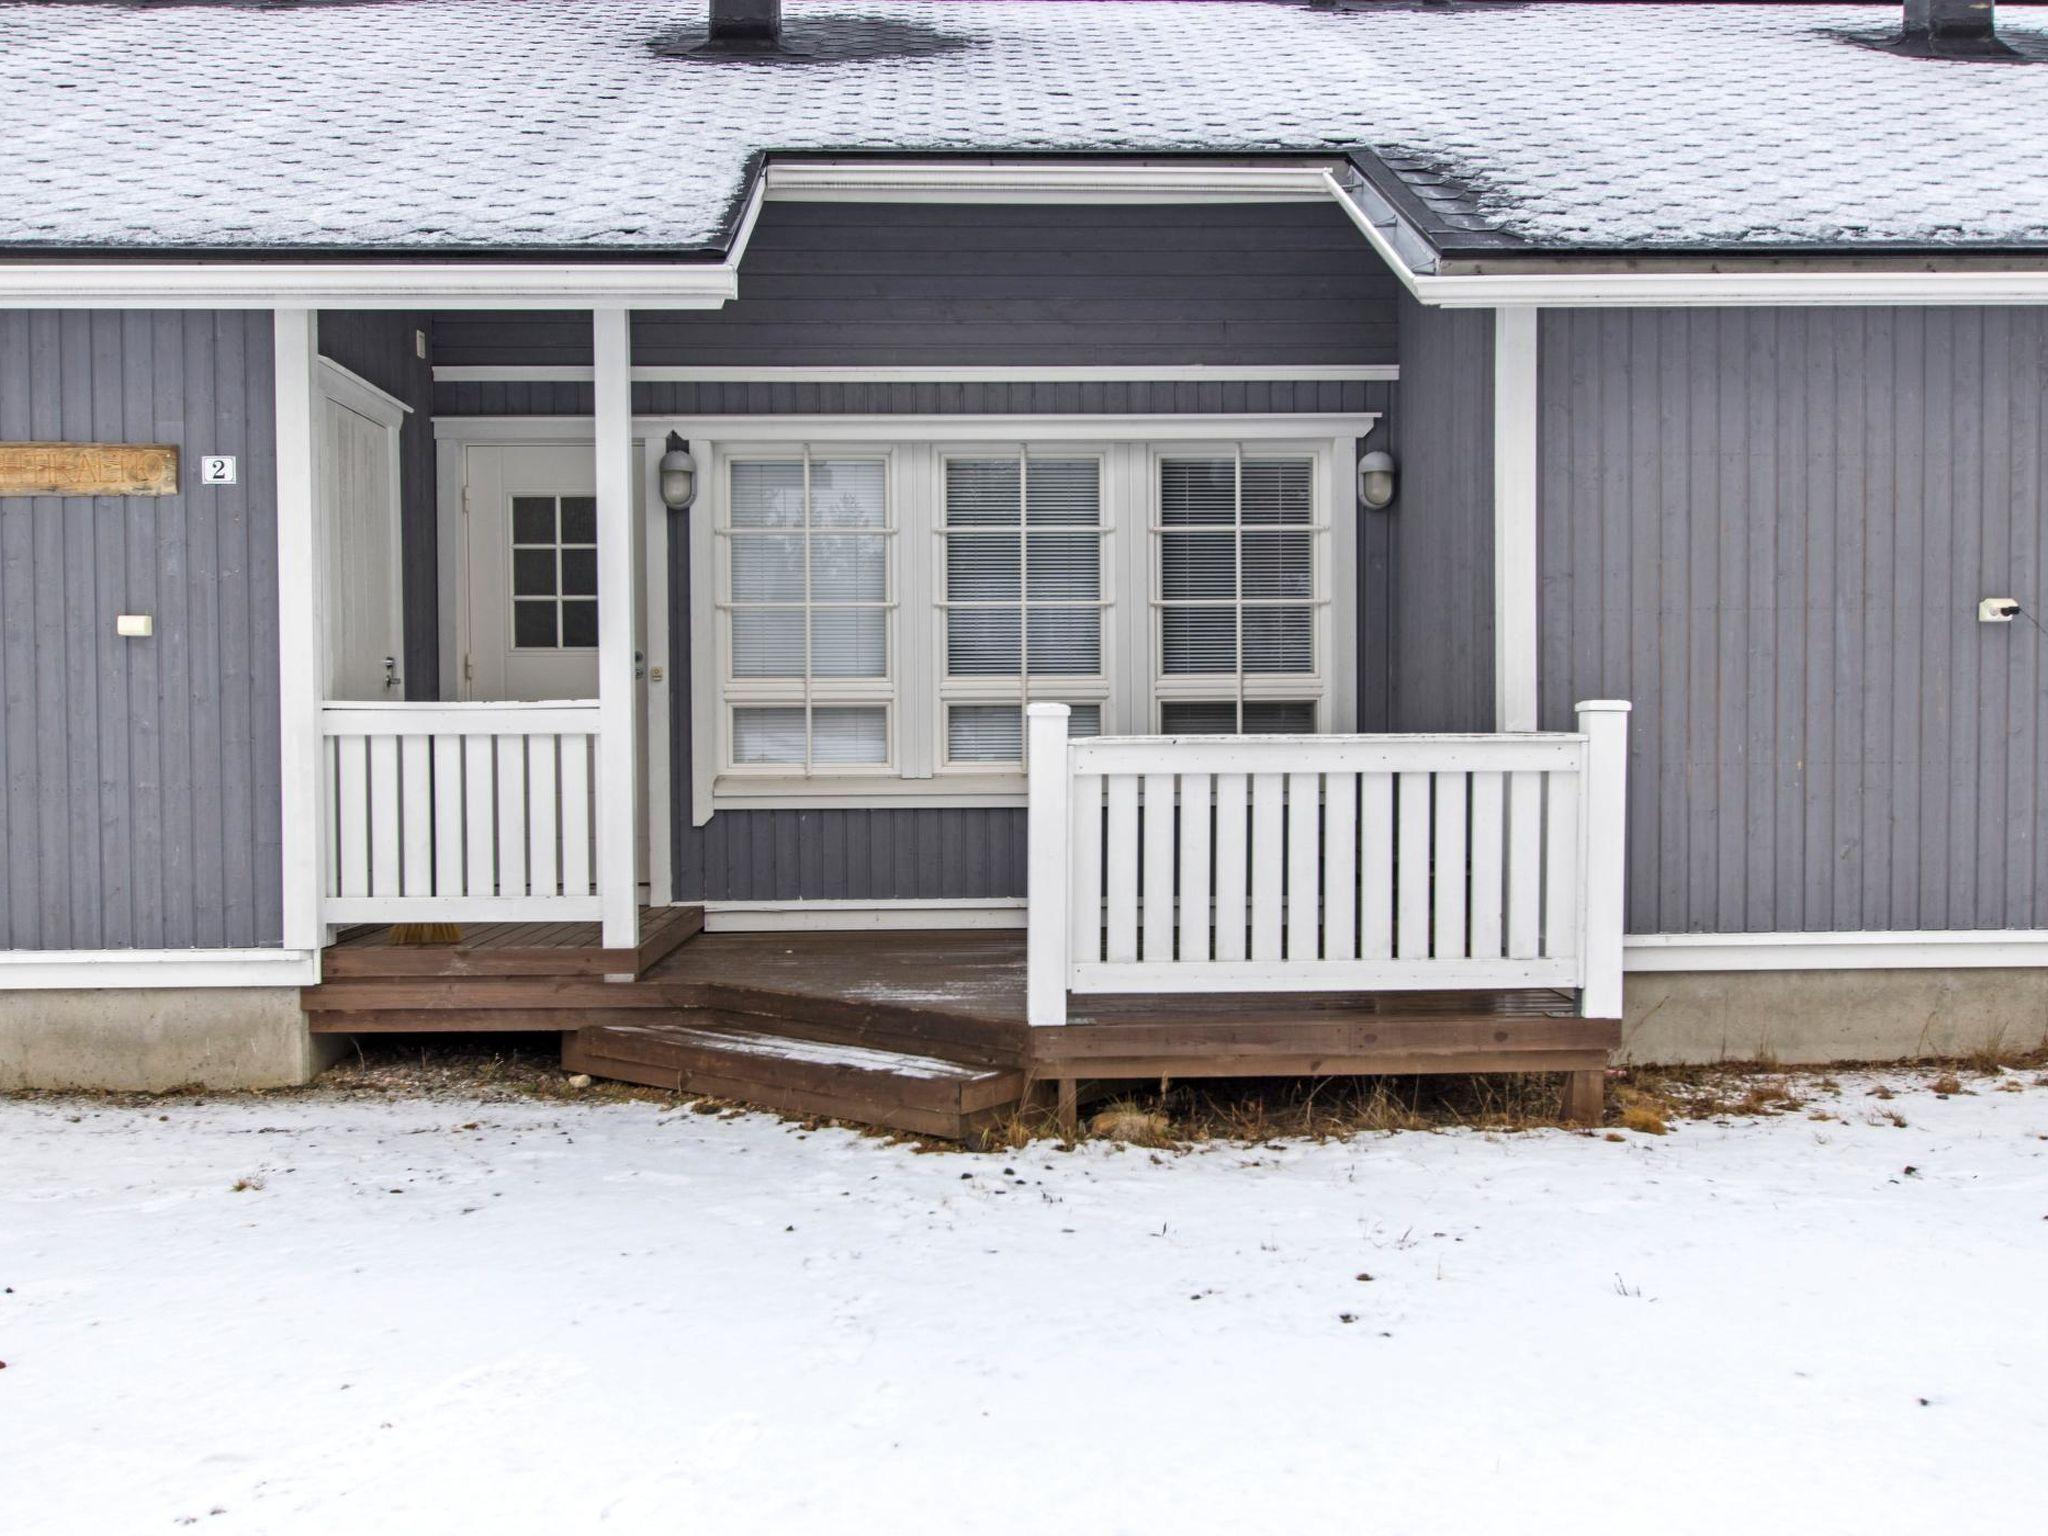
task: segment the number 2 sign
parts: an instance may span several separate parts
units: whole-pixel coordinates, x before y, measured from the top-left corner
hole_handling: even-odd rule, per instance
[[[200,460],[200,484],[205,485],[231,485],[237,482],[237,459],[233,456],[207,455]]]

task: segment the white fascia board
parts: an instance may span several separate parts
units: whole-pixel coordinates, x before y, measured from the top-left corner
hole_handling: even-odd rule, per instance
[[[633,366],[630,371],[634,382],[691,383],[804,383],[889,384],[1167,382],[1393,382],[1399,379],[1398,364],[1263,365],[1186,364],[1182,365],[973,366],[704,366]],[[432,370],[435,382],[590,382],[595,370],[582,365],[439,365]]]
[[[2048,930],[1805,932],[1631,935],[1624,939],[1624,971],[1640,973],[1663,972],[1774,971],[1863,969],[2048,968]]]
[[[253,949],[0,951],[0,990],[88,990],[158,988],[292,987],[315,985],[319,980],[319,953],[311,949]]]
[[[1409,285],[1422,303],[1449,308],[1511,306],[1687,308],[1698,307],[1990,306],[2048,303],[2048,271],[1969,271],[1861,272],[1510,274],[1415,278]]]
[[[1015,203],[1181,203],[1322,201],[1331,158],[1293,162],[1216,164],[1153,160],[1053,162],[992,156],[985,159],[910,161],[845,159],[770,163],[764,179],[769,198],[797,201],[906,201]]]
[[[646,262],[553,263],[444,260],[439,262],[159,261],[144,259],[114,262],[0,262],[0,307],[300,308],[581,309],[596,305],[670,309],[717,308],[737,297],[737,249],[725,263],[692,265]]]

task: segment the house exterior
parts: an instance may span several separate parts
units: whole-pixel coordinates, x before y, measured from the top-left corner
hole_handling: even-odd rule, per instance
[[[2043,743],[2048,407],[2048,14],[2003,7],[2004,62],[1895,48],[1898,7],[952,3],[725,5],[397,3],[268,7],[0,5],[0,1086],[301,1081],[323,1057],[304,1001],[355,924],[595,923],[615,956],[683,906],[714,932],[1028,932],[1031,1024],[1058,1027],[1073,995],[1562,987],[1637,1060],[1865,1059],[2038,1042],[2048,1030],[2048,874]]]

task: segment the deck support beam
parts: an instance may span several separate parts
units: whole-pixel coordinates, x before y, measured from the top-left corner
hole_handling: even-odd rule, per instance
[[[630,373],[630,312],[623,308],[593,309],[595,491],[597,504],[599,619],[598,695],[600,725],[597,782],[598,860],[597,881],[602,913],[602,943],[609,950],[634,949],[638,944],[637,859],[637,735],[635,637],[637,633],[633,511],[633,450]]]
[[[1601,1067],[1565,1072],[1563,1119],[1568,1123],[1582,1125],[1598,1125],[1603,1117],[1605,1072]]]

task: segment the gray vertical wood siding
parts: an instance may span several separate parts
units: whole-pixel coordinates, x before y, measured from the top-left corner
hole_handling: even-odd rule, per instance
[[[2048,849],[2042,841],[2047,640],[2033,624],[1979,625],[1980,597],[2014,596],[2040,617],[2045,606],[2043,537],[2048,521],[2048,309],[1565,311],[1545,315],[1541,328],[1542,686],[1545,725],[1566,727],[1576,697],[1632,699],[1628,912],[1630,931],[1914,930],[2048,927]]]
[[[1494,724],[1493,421],[1493,312],[1428,308],[1405,296],[1400,309],[1401,409],[1397,418],[1399,489],[1389,513],[1366,516],[1388,523],[1391,563],[1388,650],[1391,658],[1391,730],[1428,732],[1492,730]]]
[[[1333,203],[1075,207],[771,202],[765,205],[740,267],[740,299],[718,310],[637,313],[633,322],[634,359],[648,365],[751,366],[1033,365],[1234,363],[1282,365],[1393,362],[1397,281]],[[541,312],[445,314],[435,332],[436,359],[445,364],[590,364],[591,334],[586,315]]]
[[[275,945],[281,940],[273,356],[268,312],[0,312],[0,439],[163,441],[181,447],[182,494],[163,498],[0,498],[0,947],[22,949],[169,948]],[[200,455],[237,455],[238,484],[201,489],[195,482]],[[114,617],[126,611],[154,615],[153,639],[117,639]]]

